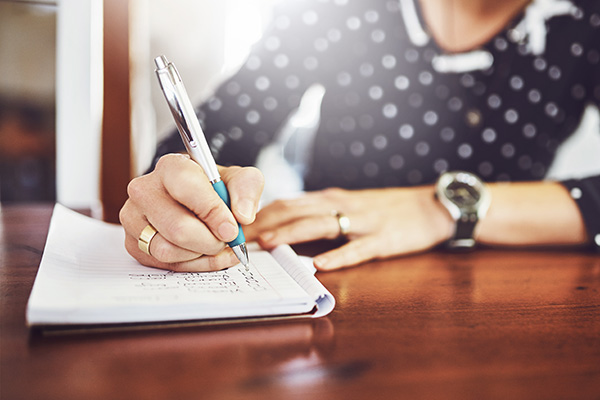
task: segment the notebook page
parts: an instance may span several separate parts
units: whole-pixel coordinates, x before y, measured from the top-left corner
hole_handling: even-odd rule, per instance
[[[108,323],[225,318],[309,312],[314,306],[314,302],[298,284],[288,275],[267,251],[254,251],[250,253],[251,264],[249,272],[240,265],[224,271],[204,273],[176,273],[142,266],[129,255],[124,248],[124,233],[122,227],[89,218],[57,205],[54,211],[45,250],[28,304],[27,317],[29,324]]]
[[[313,300],[317,305],[318,311],[312,316],[319,317],[329,314],[335,308],[335,299],[331,293],[326,289],[314,275],[315,269],[307,267],[300,259],[300,257],[287,245],[281,245],[270,252],[277,261],[287,272],[304,290]]]

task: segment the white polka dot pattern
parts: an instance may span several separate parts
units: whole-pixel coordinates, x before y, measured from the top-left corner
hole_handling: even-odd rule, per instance
[[[470,170],[490,181],[543,179],[554,157],[557,147],[575,130],[587,103],[600,104],[600,3],[596,1],[572,0],[577,6],[577,13],[555,16],[547,20],[546,51],[534,55],[526,44],[529,39],[517,28],[522,15],[481,47],[493,57],[493,64],[485,69],[468,69],[462,72],[438,72],[432,64],[441,51],[434,40],[414,44],[397,0],[306,0],[284,2],[276,9],[271,28],[255,46],[241,69],[224,83],[197,111],[217,158],[221,163],[252,164],[261,147],[269,143],[298,104],[309,85],[320,83],[326,91],[321,108],[322,115],[305,181],[308,190],[332,186],[355,188],[432,183],[441,172],[456,169]],[[570,192],[573,199],[582,202],[587,198],[583,186]],[[426,26],[417,12],[417,23],[427,35]],[[599,231],[589,235],[598,241]]]

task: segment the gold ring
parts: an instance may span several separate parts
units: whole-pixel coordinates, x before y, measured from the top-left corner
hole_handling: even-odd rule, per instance
[[[333,214],[337,220],[340,232],[340,235],[345,237],[349,234],[351,225],[350,220],[346,215],[338,211],[334,211]]]
[[[152,256],[150,252],[150,243],[153,238],[157,233],[157,230],[149,223],[143,230],[140,235],[138,239],[138,247],[145,253],[150,256]]]

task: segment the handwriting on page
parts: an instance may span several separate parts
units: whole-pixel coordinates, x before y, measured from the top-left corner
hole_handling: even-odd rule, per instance
[[[199,272],[177,273],[173,272],[161,273],[129,274],[130,281],[134,281],[136,287],[148,290],[164,291],[175,290],[186,290],[192,293],[202,292],[203,293],[242,293],[250,291],[264,291],[268,289],[263,279],[253,273],[252,270],[248,271],[244,269],[233,268],[228,270],[212,272]]]

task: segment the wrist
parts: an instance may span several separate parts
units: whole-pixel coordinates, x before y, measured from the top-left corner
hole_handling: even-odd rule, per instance
[[[569,192],[558,182],[547,181],[532,182],[492,183],[488,185],[491,191],[494,201],[485,218],[478,226],[478,241],[487,245],[496,246],[581,245],[585,243],[587,239],[583,220],[575,202],[571,197]]]
[[[446,243],[452,238],[454,234],[456,229],[454,220],[448,211],[436,198],[435,191],[431,197],[433,201],[435,207],[436,223],[437,229],[439,236],[437,243],[439,244]]]
[[[435,235],[434,242],[437,245],[446,242],[452,238],[455,230],[455,223],[447,209],[439,202],[435,195],[435,186],[426,186],[426,192],[422,198],[427,199],[424,203],[427,208],[427,213],[430,218],[432,231]]]

